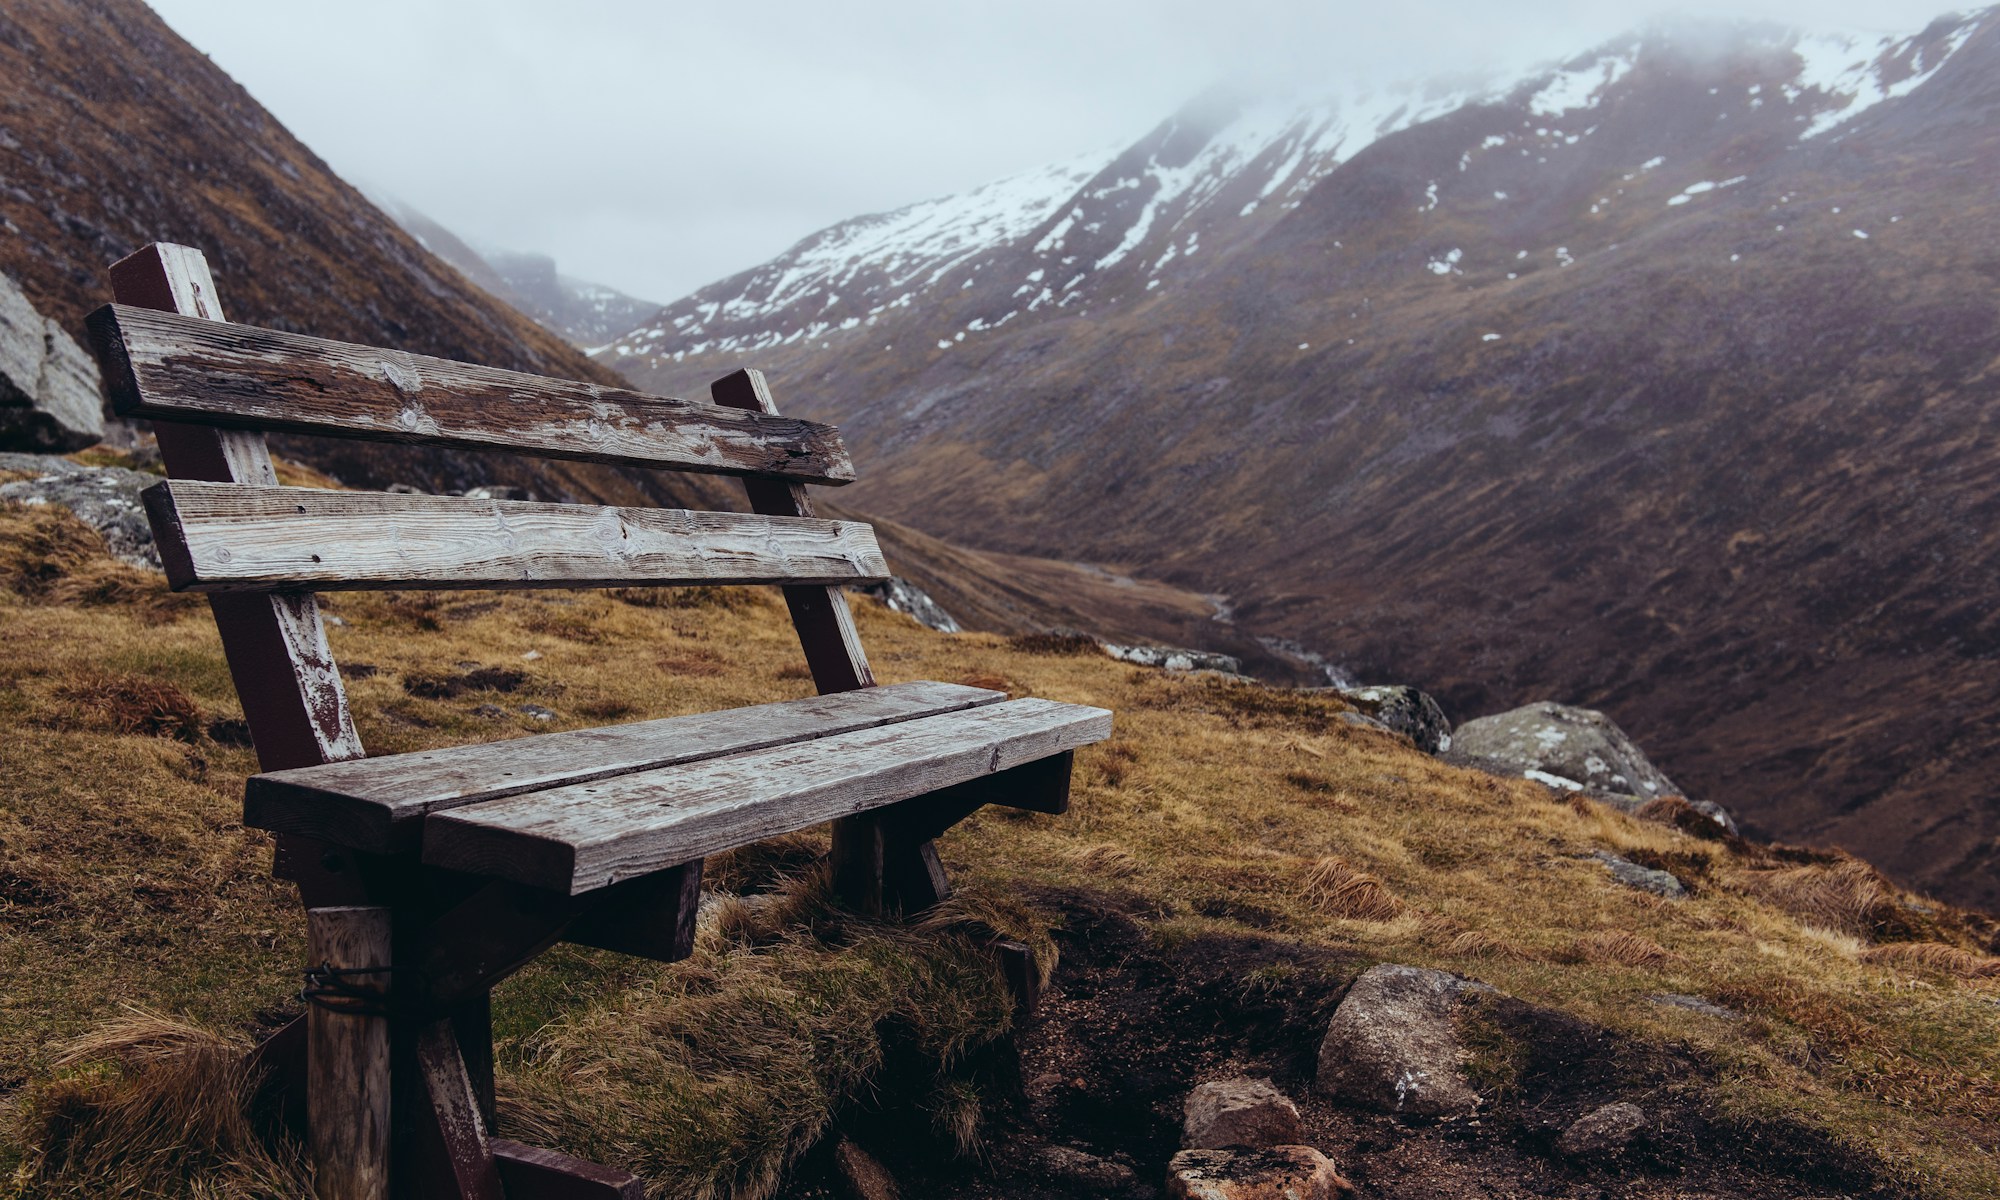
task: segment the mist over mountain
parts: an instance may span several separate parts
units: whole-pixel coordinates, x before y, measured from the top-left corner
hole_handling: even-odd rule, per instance
[[[824,230],[779,257],[673,303],[598,355],[653,390],[684,393],[742,362],[770,369],[786,410],[841,422],[866,468],[851,502],[975,547],[1105,564],[1225,596],[1230,632],[1263,640],[1267,674],[1311,675],[1300,646],[1361,677],[1420,683],[1462,718],[1549,696],[1609,709],[1692,791],[1723,800],[1768,833],[1845,845],[1951,897],[2000,903],[1991,779],[2000,759],[1996,407],[2000,258],[2000,20],[1992,9],[1887,39],[1748,26],[1663,25],[1494,89],[1280,100],[1216,93],[1199,98],[1129,148]]]

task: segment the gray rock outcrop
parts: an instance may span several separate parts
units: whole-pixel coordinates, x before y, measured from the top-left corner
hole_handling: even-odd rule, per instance
[[[1294,1145],[1255,1150],[1184,1149],[1174,1156],[1169,1165],[1168,1194],[1176,1200],[1334,1200],[1353,1195],[1352,1185],[1340,1175],[1335,1164],[1317,1150],[1307,1146]]]
[[[1203,1149],[1254,1148],[1300,1144],[1305,1136],[1297,1106],[1268,1079],[1245,1077],[1206,1082],[1193,1089],[1185,1101],[1183,1147]]]
[[[0,453],[0,470],[36,472],[35,477],[0,485],[0,499],[31,505],[51,504],[63,506],[102,535],[114,556],[132,565],[161,569],[161,564],[138,493],[162,481],[159,477],[122,468],[85,466],[55,455]]]
[[[1179,672],[1198,671],[1214,671],[1232,675],[1241,675],[1241,659],[1225,654],[1158,645],[1121,645],[1108,643],[1103,645],[1104,652],[1112,658],[1139,665]]]
[[[1622,729],[1600,711],[1545,701],[1463,723],[1454,731],[1450,759],[1501,773],[1527,777],[1564,791],[1581,792],[1630,813],[1663,796],[1685,796],[1683,790],[1653,764]],[[1688,802],[1734,834],[1737,826],[1729,813],[1715,802],[1688,798]]]
[[[1409,737],[1417,748],[1429,754],[1439,754],[1453,747],[1453,733],[1451,724],[1436,700],[1428,694],[1408,685],[1369,685],[1334,689],[1364,713],[1394,731]]]
[[[901,577],[893,576],[882,582],[855,589],[876,598],[893,611],[910,616],[926,627],[945,633],[962,633],[962,626],[926,592],[915,584]]]
[[[1447,972],[1392,964],[1378,964],[1360,975],[1336,1010],[1319,1051],[1317,1089],[1348,1101],[1390,1113],[1424,1116],[1460,1115],[1473,1111],[1481,1100],[1465,1076],[1466,1053],[1458,1033],[1458,1017],[1468,997],[1492,988]]]
[[[80,449],[100,441],[106,432],[98,368],[93,360],[64,329],[41,314],[12,280],[0,274],[0,451],[60,452]]]
[[[1603,864],[1612,877],[1625,886],[1646,891],[1671,899],[1681,899],[1687,895],[1685,886],[1670,872],[1644,866],[1607,851],[1599,850],[1592,853],[1592,857]]]

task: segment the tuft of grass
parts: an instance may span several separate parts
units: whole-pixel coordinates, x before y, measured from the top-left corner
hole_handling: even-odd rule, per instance
[[[1679,957],[1656,942],[1628,931],[1616,930],[1587,934],[1577,939],[1574,946],[1575,955],[1585,962],[1614,963],[1630,967],[1655,968],[1675,962]]]
[[[1895,886],[1870,865],[1845,856],[1832,863],[1743,872],[1738,878],[1739,886],[1804,923],[1871,939],[1896,928],[1902,917]]]
[[[54,1059],[59,1076],[33,1089],[23,1102],[19,1122],[29,1152],[14,1181],[23,1192],[39,1197],[186,1196],[210,1200],[311,1200],[311,1174],[304,1147],[284,1130],[276,1109],[246,1062],[247,1044],[142,1008],[135,1007],[68,1046]]]
[[[1339,918],[1369,921],[1389,921],[1402,914],[1403,905],[1378,878],[1358,870],[1336,855],[1320,858],[1305,876],[1304,895],[1307,902],[1325,914]]]
[[[1046,656],[1102,656],[1102,647],[1095,639],[1082,634],[1047,632],[1014,635],[1007,639],[1007,648],[1021,653]]]
[[[1110,879],[1127,878],[1140,872],[1143,868],[1137,857],[1128,850],[1115,843],[1103,842],[1066,851],[1063,860],[1079,874],[1092,879]]]
[[[2000,978],[2000,958],[1970,952],[1959,947],[1937,942],[1910,942],[1888,944],[1867,949],[1858,956],[1861,962],[1877,965],[1887,965],[1910,970],[1935,972],[1966,980]]]
[[[58,687],[57,696],[69,709],[57,714],[60,727],[95,729],[116,733],[169,738],[185,742],[199,742],[205,735],[208,721],[197,701],[176,685],[143,675],[88,676]]]

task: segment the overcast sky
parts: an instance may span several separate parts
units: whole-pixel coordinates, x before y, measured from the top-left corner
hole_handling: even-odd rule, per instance
[[[474,241],[555,255],[563,271],[663,302],[775,255],[804,235],[849,216],[892,208],[1133,139],[1206,87],[1229,78],[1308,81],[1350,75],[1393,82],[1468,72],[1502,71],[1575,53],[1669,11],[1912,33],[1949,4],[1883,0],[1757,0],[1673,6],[1641,0],[1320,0],[812,0],[758,0],[702,4],[607,0],[152,0],[156,10],[348,179],[398,197]]]

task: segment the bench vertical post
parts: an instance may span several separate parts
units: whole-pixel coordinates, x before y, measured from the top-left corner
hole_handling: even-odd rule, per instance
[[[307,1125],[315,1172],[315,1190],[322,1200],[388,1200],[390,1183],[391,1111],[391,1033],[387,1005],[392,943],[389,908],[350,906],[308,910],[309,975],[316,981],[308,993],[307,1038]]]
[[[818,692],[826,694],[876,686],[842,589],[829,586],[788,586],[782,589]],[[869,915],[880,914],[884,905],[885,846],[881,824],[873,814],[866,814],[833,821],[831,855],[835,895],[848,907]],[[816,515],[805,486],[782,480],[744,477],[746,492],[753,512],[766,515],[810,517]],[[711,384],[711,398],[721,406],[776,415],[777,407],[762,372],[744,369]]]

